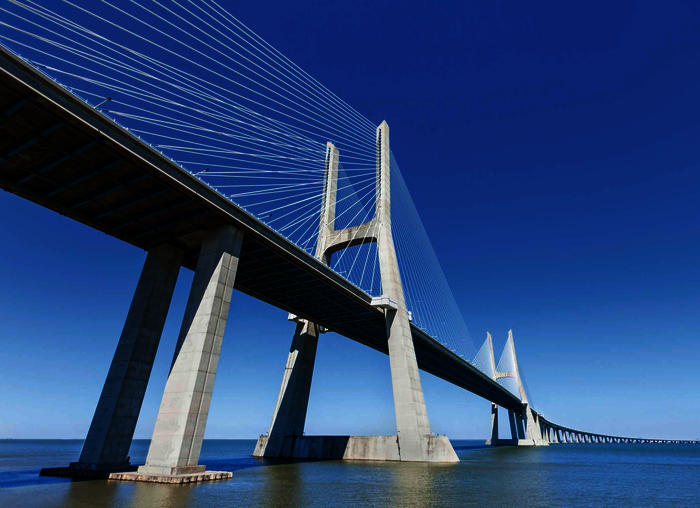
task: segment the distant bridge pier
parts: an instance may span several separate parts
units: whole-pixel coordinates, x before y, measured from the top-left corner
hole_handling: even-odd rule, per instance
[[[560,442],[558,434],[558,429],[550,427],[550,443],[557,444],[561,443]]]
[[[491,407],[491,430],[490,437],[485,444],[489,445],[493,444],[496,445],[499,441],[499,432],[498,409],[498,405],[492,402]]]
[[[298,384],[291,387],[283,381],[270,430],[266,436],[260,436],[253,454],[266,457],[339,458],[362,460],[389,460],[414,461],[459,462],[458,458],[446,436],[433,436],[431,432],[417,364],[408,312],[405,302],[391,228],[390,165],[389,129],[386,122],[382,122],[376,132],[378,187],[375,218],[366,223],[340,230],[334,228],[339,153],[332,143],[327,144],[325,190],[322,206],[316,257],[328,264],[332,253],[352,246],[373,242],[377,245],[383,296],[373,299],[373,305],[384,310],[397,430],[397,436],[304,436],[303,431],[314,360],[309,360],[303,369],[289,368],[284,372],[291,382],[296,376]],[[285,405],[304,409],[284,411]]]

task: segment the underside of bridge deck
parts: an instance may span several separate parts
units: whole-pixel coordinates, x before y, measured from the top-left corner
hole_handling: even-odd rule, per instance
[[[382,311],[371,306],[371,297],[316,259],[300,249],[134,135],[68,92],[63,87],[4,49],[0,47],[0,188],[145,250],[167,242],[184,251],[183,267],[194,269],[205,232],[223,224],[232,224],[245,233],[235,289],[314,322],[388,355],[385,323]],[[417,361],[420,368],[508,409],[521,410],[521,401],[464,360],[412,325]]]

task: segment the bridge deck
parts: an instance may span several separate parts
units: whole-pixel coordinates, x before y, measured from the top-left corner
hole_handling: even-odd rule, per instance
[[[0,46],[0,187],[31,201],[143,249],[167,242],[180,247],[186,252],[183,266],[194,270],[204,230],[225,223],[233,224],[245,233],[235,288],[275,306],[316,322],[331,330],[388,355],[385,324],[381,312],[370,304],[372,298],[328,267],[281,236],[141,140],[5,49]],[[518,398],[417,328],[412,328],[418,364],[421,369],[509,409],[519,410],[522,406]]]

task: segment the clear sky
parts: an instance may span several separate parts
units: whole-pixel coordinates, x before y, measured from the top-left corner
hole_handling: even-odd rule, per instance
[[[477,347],[491,331],[499,355],[510,327],[535,404],[552,420],[589,430],[630,435],[699,438],[700,290],[700,93],[700,5],[696,2],[472,2],[260,2],[221,2],[238,18],[375,123],[390,122],[391,145]],[[83,438],[87,431],[146,253],[7,193],[0,195],[0,438]],[[283,312],[236,292],[227,328],[207,430],[209,438],[254,438],[268,429],[294,327]],[[388,357],[339,336],[326,333],[320,341],[306,429],[308,434],[393,434],[395,430]],[[422,377],[432,429],[455,438],[486,438],[490,422],[489,403],[425,373]],[[193,273],[182,269],[135,437],[150,438]]]

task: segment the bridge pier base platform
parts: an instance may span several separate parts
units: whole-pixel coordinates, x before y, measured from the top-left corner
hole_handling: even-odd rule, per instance
[[[268,436],[262,435],[258,439],[253,456],[257,457],[280,458],[297,458],[327,460],[405,461],[436,462],[460,462],[447,436],[426,436],[427,441],[423,458],[418,459],[402,457],[400,443],[396,435],[386,436],[285,436],[278,455],[272,455],[266,452]]]
[[[201,470],[193,472],[183,472],[179,471],[175,474],[161,474],[137,472],[119,472],[111,473],[107,478],[111,480],[130,481],[177,484],[202,482],[206,481],[223,480],[232,478],[232,472],[220,471],[205,471],[204,466],[200,466]],[[183,469],[181,468],[172,468],[175,469]]]
[[[489,439],[485,442],[485,445],[489,446],[549,446],[549,443],[543,441],[531,439],[500,439],[494,442],[493,440]]]
[[[212,471],[205,471],[205,466],[196,466],[187,471],[182,468],[171,468],[178,470],[161,473],[163,474],[137,472],[137,466],[107,468],[103,467],[99,469],[71,466],[67,467],[43,468],[40,472],[40,476],[91,479],[102,479],[178,484],[228,479],[232,477],[232,472]]]

